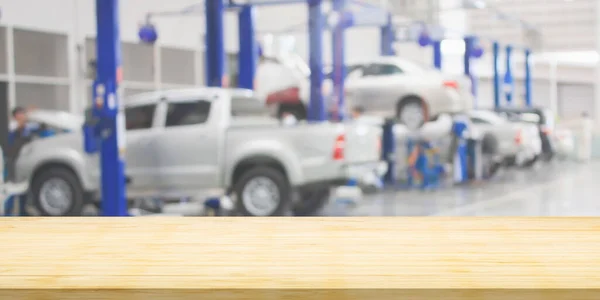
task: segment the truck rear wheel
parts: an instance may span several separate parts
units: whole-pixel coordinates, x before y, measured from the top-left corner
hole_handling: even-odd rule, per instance
[[[85,202],[85,193],[76,175],[69,169],[62,167],[52,167],[43,170],[34,177],[31,188],[33,203],[41,215],[46,216],[81,216]]]
[[[289,210],[292,198],[291,190],[285,176],[280,172],[272,168],[259,166],[251,169],[245,172],[234,185],[234,191],[236,198],[236,204],[238,212],[246,216],[259,216],[263,217],[270,216],[282,216],[287,214]]]

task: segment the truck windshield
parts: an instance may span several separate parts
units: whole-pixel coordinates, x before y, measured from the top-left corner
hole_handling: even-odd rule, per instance
[[[233,96],[231,104],[231,115],[234,117],[271,117],[270,112],[266,106],[262,102],[257,99],[253,97],[239,96]]]

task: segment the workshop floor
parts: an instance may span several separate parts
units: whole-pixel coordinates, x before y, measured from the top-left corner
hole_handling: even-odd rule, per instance
[[[383,193],[368,196],[353,207],[333,202],[323,211],[322,215],[337,216],[492,216],[600,216],[600,185],[597,181],[600,175],[600,162],[585,164],[559,162],[548,165],[539,165],[530,170],[507,170],[492,181],[483,184],[432,191],[387,191]]]

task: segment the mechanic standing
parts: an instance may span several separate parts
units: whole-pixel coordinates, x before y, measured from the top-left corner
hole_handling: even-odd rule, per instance
[[[593,121],[587,112],[582,112],[581,128],[581,132],[580,139],[578,147],[578,157],[579,161],[583,162],[587,162],[591,160],[592,154],[593,132]]]
[[[24,145],[26,145],[38,131],[38,127],[32,124],[29,124],[27,115],[28,110],[22,107],[15,107],[12,112],[12,116],[17,126],[9,133],[7,147],[6,151],[4,151],[5,159],[5,181],[9,181],[13,182],[16,180],[15,173],[16,161],[20,152]],[[6,202],[5,212],[9,212],[13,211],[13,203],[16,198],[12,197],[8,200]],[[24,212],[25,202],[22,195],[19,199],[20,212]]]

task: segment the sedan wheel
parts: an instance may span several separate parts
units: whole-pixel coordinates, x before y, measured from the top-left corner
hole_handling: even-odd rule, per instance
[[[400,102],[397,111],[397,115],[398,122],[406,126],[410,130],[416,130],[420,128],[424,123],[428,121],[428,118],[426,110],[424,107],[424,103],[418,98],[412,98]]]

